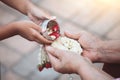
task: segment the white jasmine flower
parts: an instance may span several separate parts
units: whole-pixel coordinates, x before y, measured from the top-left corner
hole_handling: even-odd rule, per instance
[[[52,47],[57,48],[62,50],[66,50],[71,51],[76,53],[81,54],[83,50],[82,49],[79,43],[75,40],[65,37],[60,37],[56,39],[51,45]],[[48,61],[49,63],[49,60],[46,52],[44,48],[44,47],[40,49],[39,58],[39,65],[45,65]]]

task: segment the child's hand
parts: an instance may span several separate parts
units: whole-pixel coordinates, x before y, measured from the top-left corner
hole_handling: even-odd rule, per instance
[[[49,44],[52,42],[46,39],[40,34],[41,30],[40,26],[39,26],[34,23],[30,21],[21,21],[19,22],[14,22],[13,25],[15,26],[16,30],[17,33],[23,37],[31,41],[35,41],[42,44]]]
[[[39,8],[34,5],[29,3],[27,14],[30,19],[37,24],[41,24],[44,20],[49,19],[56,19],[56,17],[54,16],[51,17],[48,13]]]
[[[31,20],[37,24],[39,24],[45,20],[46,19],[51,19],[51,16],[47,13],[41,9],[39,8],[35,5],[29,0],[0,0],[1,1],[8,5],[9,6],[15,9],[28,16]],[[53,17],[52,18],[53,20]]]

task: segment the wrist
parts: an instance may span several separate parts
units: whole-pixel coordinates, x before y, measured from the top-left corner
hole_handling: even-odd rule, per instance
[[[92,64],[87,64],[86,66],[79,68],[78,74],[80,75],[81,79],[86,80],[105,80],[103,79],[108,80],[112,80],[113,78],[113,77],[104,72],[100,69],[99,69]],[[87,76],[87,77],[86,78],[86,76]]]
[[[81,76],[81,77],[83,80],[85,76],[86,79],[84,80],[87,80],[86,76],[88,76],[88,74],[91,78],[94,71],[93,68],[94,70],[94,65],[90,62],[87,60],[86,60],[82,63],[81,64],[78,69],[77,72],[77,74]],[[89,79],[88,78],[88,80],[89,80]]]
[[[30,11],[33,6],[34,8],[34,6],[31,2],[30,0],[26,0],[25,2],[24,0],[24,5],[23,6],[25,7],[23,7],[21,12],[26,15],[28,15],[28,14]]]
[[[1,27],[0,32],[0,40],[2,40],[13,36],[16,35],[16,30],[13,24],[14,23],[10,23],[10,24],[5,25]]]
[[[111,49],[112,45],[110,47],[109,43],[110,45],[109,41],[102,41],[100,44],[100,46],[98,50],[98,57],[97,61],[100,62],[109,62],[109,60],[108,60],[110,55],[112,54],[110,53],[115,53],[113,49],[112,48]]]
[[[18,22],[14,22],[9,25],[12,27],[12,32],[15,34],[13,35],[18,35],[19,31],[19,27],[17,23]]]
[[[77,74],[83,74],[80,72],[83,72],[89,70],[90,66],[93,66],[92,62],[90,61],[91,60],[86,57],[80,57],[79,64],[78,62],[78,67],[76,67],[76,70]]]
[[[36,6],[31,2],[27,2],[26,13],[26,15],[31,14],[35,7],[36,9]]]
[[[95,58],[96,59],[92,62],[96,61],[94,62],[102,62],[102,58],[104,57],[105,53],[105,49],[103,49],[104,44],[105,46],[104,41],[100,40],[100,42],[99,40],[97,46],[96,49],[97,47]]]
[[[119,57],[119,53],[120,51],[119,44],[120,46],[119,42],[110,40],[106,40],[108,41],[103,41],[101,44],[101,45],[99,49],[99,56],[98,60],[99,62],[110,63],[119,63],[120,58]]]

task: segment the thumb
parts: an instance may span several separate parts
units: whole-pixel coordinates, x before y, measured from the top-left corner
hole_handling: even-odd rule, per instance
[[[66,31],[64,32],[65,36],[66,36],[70,38],[78,40],[80,36],[80,33],[76,34],[73,34],[69,32]]]
[[[51,65],[52,63],[53,68],[54,66],[59,64],[60,62],[60,60],[54,56],[48,53],[48,55]]]
[[[57,52],[56,54],[56,49],[50,46],[47,46],[45,47],[47,52],[53,56],[57,57],[58,59],[59,56]]]

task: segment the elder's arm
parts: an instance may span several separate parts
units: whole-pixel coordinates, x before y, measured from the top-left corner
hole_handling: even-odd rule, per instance
[[[101,62],[112,63],[120,63],[120,40],[110,40],[108,41],[104,41],[101,43],[101,47],[99,48],[100,54],[101,52],[99,59],[97,59]]]
[[[83,31],[77,34],[71,34],[66,32],[65,35],[71,38],[78,40],[78,41],[81,45],[83,49],[83,56],[87,57],[94,62],[98,62],[111,63],[120,63],[120,40],[108,40],[104,41],[97,37],[87,32]]]
[[[91,62],[89,59],[82,56],[78,54],[68,51],[61,50],[48,46],[47,45],[46,49],[48,53],[49,58],[53,68],[57,71],[61,73],[75,73],[79,74],[79,75],[82,79],[83,80],[113,80],[113,77],[109,75],[101,70],[96,68]]]

